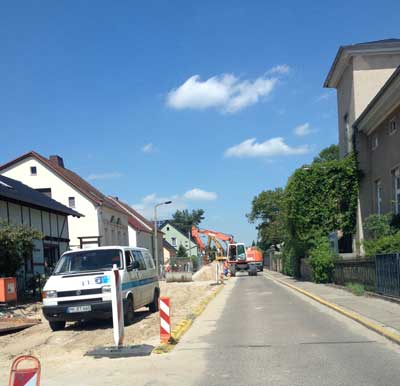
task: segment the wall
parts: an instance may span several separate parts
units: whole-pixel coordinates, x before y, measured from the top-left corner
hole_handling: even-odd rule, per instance
[[[395,70],[400,64],[400,54],[392,55],[361,55],[353,58],[354,75],[354,95],[355,101],[354,106],[356,118],[362,113],[368,104],[376,95]]]
[[[353,70],[353,65],[351,60],[349,64],[344,72],[340,81],[337,87],[337,94],[338,116],[339,138],[339,145],[340,157],[344,157],[348,153],[349,149],[349,141],[346,141],[346,125],[344,117],[347,113],[348,119],[348,123],[350,128],[355,119],[354,100]]]
[[[72,186],[63,180],[46,166],[34,158],[30,157],[0,172],[3,175],[18,180],[27,185],[35,189],[42,188],[51,188],[51,197],[64,205],[68,206],[68,197],[75,197],[76,206],[74,209],[85,216],[80,218],[69,216],[68,220],[68,224],[70,235],[70,247],[79,246],[78,236],[97,236],[99,233],[97,211],[93,203]],[[37,175],[31,177],[30,170],[31,165],[37,167]]]
[[[98,234],[102,237],[101,241],[101,245],[118,245],[125,246],[129,245],[128,232],[128,216],[124,214],[107,207],[100,207],[96,210],[98,211],[99,227]]]
[[[362,135],[362,141],[360,141],[360,153],[368,155],[367,159],[362,163],[363,168],[361,169],[364,175],[361,181],[360,188],[360,196],[363,221],[369,215],[377,212],[377,204],[375,188],[375,181],[381,180],[382,193],[381,213],[387,213],[393,210],[394,193],[392,172],[395,168],[400,167],[400,100],[399,105],[396,111],[387,118],[370,136]],[[389,133],[389,121],[394,118],[396,119],[397,131],[391,135]],[[371,143],[373,135],[377,135],[379,144],[375,150],[371,150]]]

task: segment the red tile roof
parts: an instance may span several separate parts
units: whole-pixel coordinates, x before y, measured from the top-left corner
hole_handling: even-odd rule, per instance
[[[89,199],[95,203],[95,204],[104,206],[125,214],[125,212],[113,201],[75,173],[68,169],[60,166],[54,162],[33,151],[24,154],[19,157],[0,166],[0,171],[5,169],[27,158],[32,157],[38,160],[65,180]]]
[[[120,206],[128,215],[128,223],[134,228],[138,230],[150,233],[154,233],[154,227],[153,223],[140,214],[140,213],[127,204],[116,197],[108,196],[115,204]],[[160,231],[162,230],[158,230],[159,233],[164,233]]]

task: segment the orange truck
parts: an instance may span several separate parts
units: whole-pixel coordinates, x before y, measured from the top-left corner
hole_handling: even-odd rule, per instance
[[[257,247],[253,246],[246,249],[247,261],[252,262],[257,266],[258,271],[262,272],[263,270],[263,253],[261,249]]]

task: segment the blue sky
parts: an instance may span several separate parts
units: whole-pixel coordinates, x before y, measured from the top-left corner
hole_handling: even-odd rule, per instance
[[[48,1],[2,2],[0,8],[0,129],[3,137],[0,146],[0,164],[30,150],[35,150],[43,155],[60,154],[64,159],[66,166],[86,178],[105,193],[117,196],[147,213],[158,199],[173,198],[175,208],[205,208],[207,217],[202,226],[234,234],[238,240],[249,242],[257,237],[254,226],[247,223],[245,215],[249,210],[252,198],[262,190],[283,186],[295,168],[310,161],[323,148],[337,141],[336,97],[334,91],[322,89],[322,84],[339,46],[354,43],[398,36],[399,1],[304,2],[231,1],[92,1]],[[159,216],[166,217],[170,214],[163,209]]]

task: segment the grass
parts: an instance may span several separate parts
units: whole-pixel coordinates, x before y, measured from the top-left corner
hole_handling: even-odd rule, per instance
[[[363,296],[365,292],[365,288],[364,285],[357,283],[346,283],[345,287],[355,295],[358,296]]]

